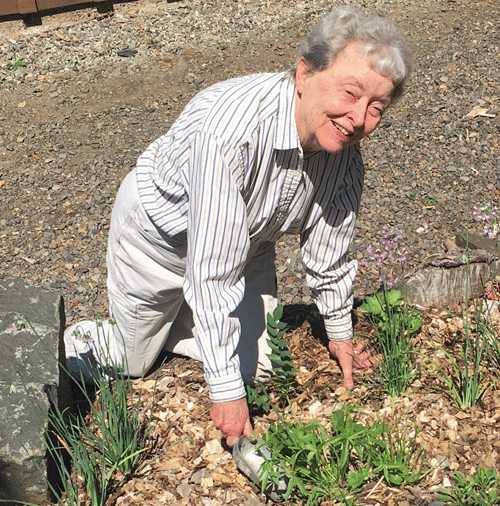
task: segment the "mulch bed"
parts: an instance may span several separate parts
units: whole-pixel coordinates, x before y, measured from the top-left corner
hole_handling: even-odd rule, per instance
[[[356,387],[350,390],[343,389],[340,367],[329,356],[319,320],[312,306],[286,306],[284,317],[288,324],[288,337],[299,383],[303,386],[303,392],[291,401],[291,410],[301,422],[316,420],[327,425],[332,411],[343,405],[356,405],[356,420],[369,426],[378,418],[399,429],[420,430],[417,441],[426,448],[426,465],[433,470],[415,487],[389,488],[380,481],[370,482],[357,497],[362,504],[392,506],[427,505],[435,498],[435,491],[441,487],[451,487],[456,469],[470,475],[480,466],[499,467],[500,435],[498,429],[500,414],[499,381],[490,367],[484,379],[491,383],[480,402],[473,407],[460,409],[447,394],[442,384],[421,365],[424,356],[429,356],[446,369],[450,367],[443,349],[457,357],[465,338],[464,319],[460,314],[437,309],[425,312],[423,326],[413,345],[422,353],[417,359],[418,376],[406,394],[393,400],[383,395],[374,370],[355,376]],[[224,504],[255,506],[272,503],[254,485],[239,472],[219,431],[214,428],[209,416],[210,403],[201,364],[191,360],[175,357],[160,367],[146,379],[134,381],[134,387],[142,396],[142,412],[145,419],[152,413],[151,458],[142,469],[124,483],[116,482],[114,492],[107,505],[123,506],[133,504],[192,506],[216,506]],[[278,421],[272,410],[269,414],[253,413],[253,423],[256,434],[261,435],[269,425]],[[356,324],[356,334],[368,342],[374,342],[373,328],[362,317]],[[498,306],[495,301],[490,316],[497,331],[499,322]]]

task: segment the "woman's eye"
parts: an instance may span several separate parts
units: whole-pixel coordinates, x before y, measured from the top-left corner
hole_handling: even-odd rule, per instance
[[[381,106],[378,106],[372,105],[372,108],[373,114],[381,116],[382,115],[383,115],[385,108]]]

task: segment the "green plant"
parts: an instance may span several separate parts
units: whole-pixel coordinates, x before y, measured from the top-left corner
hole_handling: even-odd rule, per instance
[[[424,201],[424,205],[427,206],[433,206],[437,203],[437,199],[434,197],[429,197]]]
[[[223,42],[218,42],[217,45],[219,50],[224,50],[228,48],[228,44]]]
[[[385,271],[387,263],[400,264],[403,292],[406,290],[403,265],[406,258],[407,251],[399,247],[399,242],[402,237],[402,231],[395,227],[383,226],[382,231],[383,241],[367,248],[367,256],[360,261],[365,268],[378,269],[379,281],[382,285],[382,291],[370,297],[362,304],[361,309],[365,311],[376,332],[378,344],[383,358],[377,365],[382,387],[393,397],[398,396],[406,390],[413,380],[415,374],[411,359],[413,353],[411,349],[412,340],[422,325],[422,320],[418,311],[409,308],[402,296],[402,291],[392,288],[399,283],[399,279],[395,276],[393,266]]]
[[[422,320],[420,314],[415,310],[409,308],[403,301],[401,291],[393,288],[371,296],[361,305],[361,309],[367,312],[368,319],[376,330],[377,339],[383,358],[377,367],[380,375],[382,387],[393,397],[400,395],[409,387],[413,380],[415,373],[411,358],[413,353],[411,346],[413,338],[422,326]]]
[[[58,469],[61,485],[56,486],[49,481],[48,486],[59,504],[71,506],[104,506],[109,497],[110,485],[113,480],[125,479],[138,469],[144,461],[148,449],[147,444],[152,414],[152,407],[147,420],[140,420],[141,395],[134,396],[131,380],[121,374],[118,365],[112,363],[107,371],[111,375],[101,374],[90,386],[81,378],[75,384],[84,399],[89,411],[86,417],[79,411],[73,413],[68,409],[61,411],[56,405],[45,415],[49,426],[48,432],[45,442],[47,450]],[[32,329],[42,344],[44,340]],[[99,318],[96,323],[99,329],[102,324]],[[61,368],[65,370],[64,365],[60,364]]]
[[[460,408],[473,406],[481,399],[490,383],[484,379],[484,359],[488,357],[488,349],[487,328],[481,314],[482,301],[476,304],[476,313],[475,317],[477,324],[475,338],[472,337],[469,296],[471,284],[471,274],[468,242],[469,220],[468,216],[466,231],[466,247],[461,259],[466,265],[465,307],[463,316],[465,341],[461,348],[461,355],[458,360],[445,350],[441,351],[449,360],[453,374],[449,373],[433,359],[429,357],[424,357],[434,365],[436,369],[432,369],[424,363],[449,389],[444,391]]]
[[[479,467],[476,474],[472,475],[466,477],[463,473],[457,471],[454,475],[455,484],[451,490],[439,489],[437,499],[451,506],[492,506],[500,504],[500,474],[497,470],[484,467]]]
[[[412,201],[415,201],[416,199],[416,193],[414,192],[410,192],[412,193],[408,194],[408,199]]]
[[[267,372],[268,378],[264,381],[256,381],[254,387],[247,385],[248,402],[257,406],[267,412],[270,410],[270,402],[274,402],[281,404],[288,401],[293,394],[297,392],[299,386],[296,381],[295,377],[297,371],[294,367],[293,362],[289,348],[289,342],[284,336],[286,329],[286,324],[281,321],[283,314],[283,306],[279,305],[272,314],[267,314],[267,331],[268,337],[267,341],[272,352],[267,355],[272,364],[272,370]]]
[[[303,501],[309,506],[315,505],[326,500],[338,501],[344,504],[356,504],[355,495],[370,479],[380,477],[390,486],[406,484],[413,485],[420,481],[425,474],[423,467],[425,453],[416,443],[416,435],[408,438],[406,425],[403,434],[395,434],[385,422],[378,421],[368,428],[353,419],[354,408],[345,408],[331,413],[330,431],[317,422],[304,423],[298,422],[294,424],[281,418],[279,423],[269,427],[262,438],[270,451],[270,458],[266,460],[261,469],[262,488],[264,491],[270,480],[276,483],[285,475],[289,485],[284,499]]]
[[[25,67],[26,65],[26,63],[22,60],[24,59],[19,59],[14,62],[11,61],[7,62],[6,67],[11,70],[15,70],[21,67]]]
[[[448,360],[451,366],[451,373],[436,362],[433,358],[426,356],[423,357],[424,361],[423,363],[448,389],[441,389],[461,408],[470,407],[479,402],[490,383],[484,381],[483,370],[483,360],[486,356],[486,341],[479,335],[472,341],[468,330],[466,330],[466,339],[461,348],[461,356],[459,360],[446,351],[440,348],[440,350]],[[425,363],[426,360],[433,364],[434,368]]]

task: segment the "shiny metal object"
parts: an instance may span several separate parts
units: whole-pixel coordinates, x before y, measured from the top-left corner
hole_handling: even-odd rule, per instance
[[[262,465],[265,461],[264,457],[269,460],[272,457],[268,448],[260,438],[254,441],[245,436],[241,436],[237,441],[233,447],[233,458],[240,471],[256,484],[260,484],[261,480],[259,476],[259,472]],[[269,481],[264,492],[273,502],[282,502],[287,489],[288,481],[285,476],[279,480],[278,485],[273,482]]]

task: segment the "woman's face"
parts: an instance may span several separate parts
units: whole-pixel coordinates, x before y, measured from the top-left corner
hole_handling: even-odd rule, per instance
[[[298,61],[296,76],[296,89],[295,120],[300,141],[304,151],[314,151],[323,150],[335,153],[359,141],[374,131],[378,125],[386,108],[390,104],[394,86],[391,80],[376,72],[363,52],[363,46],[359,43],[352,43],[345,47],[338,55],[330,67],[318,72],[308,72],[308,65],[304,57]]]

